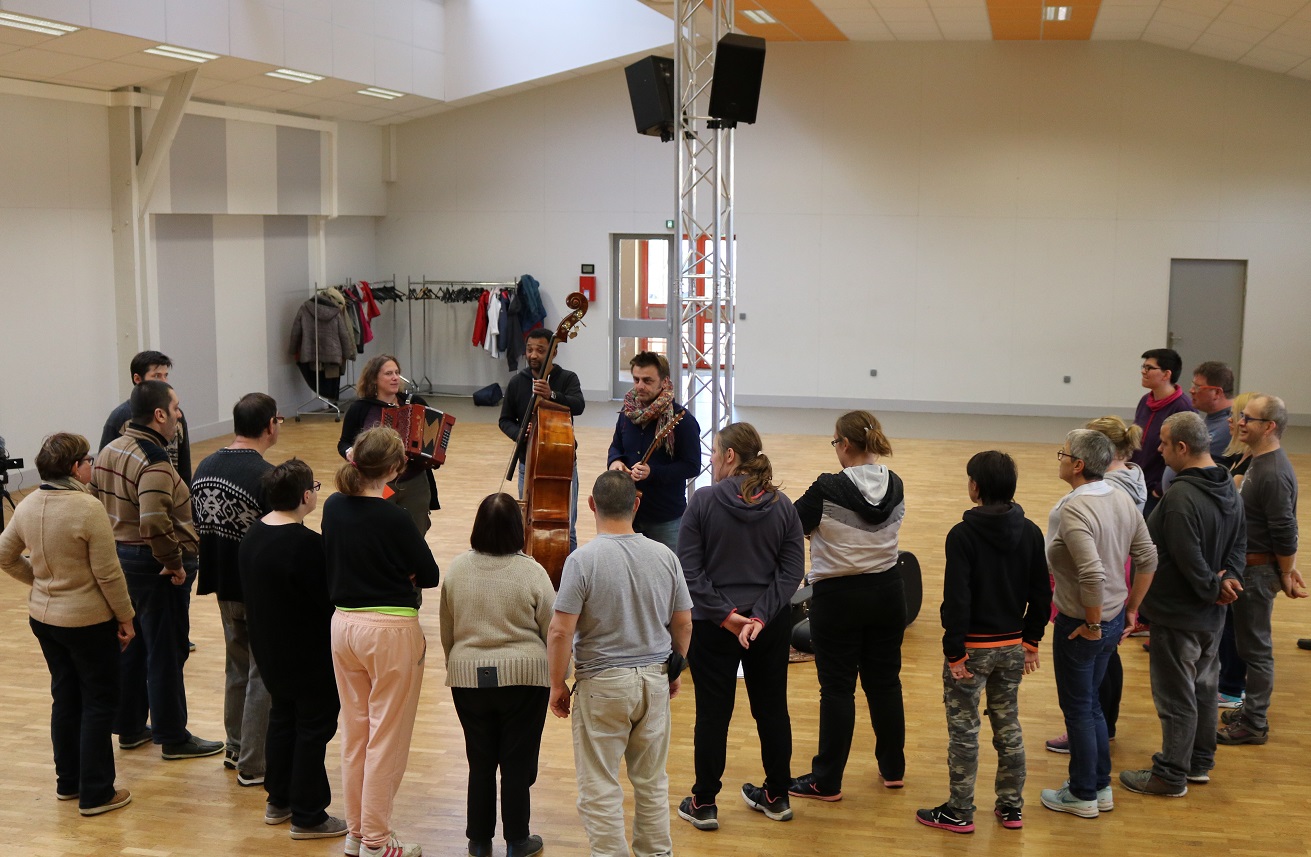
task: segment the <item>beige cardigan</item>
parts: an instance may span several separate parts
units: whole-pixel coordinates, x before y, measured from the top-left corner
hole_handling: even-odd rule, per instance
[[[544,567],[523,554],[495,556],[469,551],[454,558],[446,572],[440,593],[440,635],[447,662],[447,687],[478,688],[478,668],[495,667],[499,686],[550,686],[545,639],[553,613],[555,593]]]
[[[110,621],[129,622],[135,616],[118,558],[112,529],[104,507],[92,495],[83,491],[41,488],[19,502],[12,519],[0,536],[0,570],[31,587],[28,612],[35,621],[62,627],[81,627]],[[21,554],[26,549],[31,551],[31,560]]]

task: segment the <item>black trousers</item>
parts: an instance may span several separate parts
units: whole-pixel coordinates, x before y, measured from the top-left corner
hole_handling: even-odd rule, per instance
[[[854,692],[858,675],[866,698],[876,739],[875,755],[881,775],[888,780],[903,780],[905,769],[905,719],[900,674],[902,642],[907,615],[900,573],[894,568],[889,571],[817,580],[810,608],[810,624],[820,690],[820,719],[818,752],[812,762],[812,772],[824,790],[840,790],[851,747],[855,720]]]
[[[530,836],[531,788],[537,779],[539,752],[549,698],[549,688],[532,686],[507,686],[494,688],[451,688],[453,702],[464,732],[466,753],[469,767],[466,836],[469,840],[490,841],[494,836],[496,825],[497,793],[496,775],[499,767],[502,831],[506,842],[517,842]]]
[[[1123,689],[1123,668],[1119,653],[1118,647],[1111,655],[1107,665],[1106,673],[1098,690],[1099,698],[1107,728],[1109,738],[1114,738],[1116,734],[1116,727],[1121,705]]]
[[[266,765],[265,784],[269,805],[291,808],[293,825],[312,828],[327,819],[326,809],[331,801],[331,790],[325,767],[326,746],[336,733],[340,706],[337,690],[333,682],[309,692],[265,678],[272,699],[265,748]]]
[[[119,647],[115,620],[79,628],[54,626],[29,618],[29,624],[40,645],[51,675],[51,730],[58,794],[78,794],[80,807],[88,808],[107,804],[115,794],[115,767],[111,732],[119,695]]]
[[[787,607],[767,623],[749,649],[742,649],[737,636],[708,620],[694,620],[688,658],[694,685],[696,708],[694,743],[695,782],[692,791],[699,803],[713,802],[722,787],[721,778],[725,769],[727,740],[736,698],[738,665],[742,666],[751,713],[756,723],[765,777],[764,786],[770,796],[786,795],[791,782],[792,736],[787,701],[787,673],[791,627]]]

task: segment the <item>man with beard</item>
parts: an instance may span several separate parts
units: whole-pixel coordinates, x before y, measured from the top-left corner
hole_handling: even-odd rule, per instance
[[[629,360],[634,387],[625,397],[608,453],[608,469],[629,473],[642,497],[633,524],[635,530],[677,551],[679,529],[687,504],[687,481],[696,477],[701,469],[700,429],[695,417],[675,402],[668,363],[663,355],[644,350]],[[644,464],[643,459],[658,435],[680,413],[685,416],[661,441]]]
[[[521,426],[536,397],[551,401],[569,408],[572,416],[583,414],[586,405],[577,374],[555,363],[546,379],[539,378],[549,352],[552,338],[550,331],[538,328],[528,332],[525,348],[526,366],[511,377],[508,383],[499,420],[499,428],[512,440],[519,440]],[[578,487],[578,473],[575,459],[571,487],[569,541],[571,553],[577,546],[576,531]],[[519,497],[523,497],[525,472],[526,448],[517,452]]]

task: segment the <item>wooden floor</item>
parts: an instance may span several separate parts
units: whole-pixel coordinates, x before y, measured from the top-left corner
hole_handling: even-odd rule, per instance
[[[964,464],[973,452],[992,445],[1016,456],[1021,474],[1018,500],[1044,529],[1048,510],[1067,487],[1056,479],[1055,451],[1062,437],[1047,442],[1014,444],[894,439],[895,456],[887,462],[905,480],[908,510],[900,544],[920,556],[925,576],[926,606],[905,639],[903,676],[908,722],[906,789],[892,792],[878,786],[868,719],[860,716],[841,803],[794,802],[795,821],[779,825],[748,809],[734,793],[741,782],[762,780],[757,740],[743,693],[734,722],[718,832],[699,832],[673,815],[675,849],[683,855],[943,853],[1072,854],[1310,854],[1311,653],[1295,649],[1297,636],[1311,636],[1311,604],[1279,598],[1274,619],[1278,684],[1273,703],[1271,741],[1263,747],[1221,747],[1211,785],[1194,786],[1183,800],[1142,797],[1116,787],[1116,810],[1094,821],[1045,811],[1037,791],[1062,784],[1067,757],[1043,751],[1043,741],[1062,731],[1046,641],[1041,670],[1024,681],[1021,694],[1029,767],[1025,830],[1002,830],[989,814],[994,763],[985,734],[979,775],[977,833],[967,837],[917,826],[913,810],[943,802],[947,794],[938,602],[944,536],[966,507]],[[166,762],[150,746],[118,754],[118,784],[134,791],[132,806],[99,818],[81,819],[74,803],[56,802],[48,732],[48,673],[26,623],[26,589],[0,579],[0,742],[7,765],[0,787],[0,837],[25,857],[64,855],[339,854],[343,841],[291,842],[284,827],[262,824],[263,790],[239,788],[219,758]],[[406,840],[420,842],[428,855],[463,855],[465,765],[461,732],[444,681],[435,608],[421,611],[431,655],[406,779],[397,800],[393,824]],[[476,503],[498,487],[510,443],[489,423],[463,418],[456,428],[448,465],[437,473],[442,501],[428,540],[440,565],[465,548]],[[577,815],[569,723],[548,716],[532,823],[552,854],[586,854],[586,839]],[[212,597],[194,598],[191,635],[199,648],[186,666],[191,729],[203,738],[222,739],[223,649],[218,610]],[[1113,753],[1115,770],[1146,767],[1161,735],[1148,690],[1147,654],[1134,640],[1124,644],[1125,701]],[[765,447],[788,494],[798,496],[818,473],[837,467],[828,443],[831,425],[824,419],[807,435],[766,434]],[[323,418],[287,424],[269,460],[302,457],[330,487],[339,425]],[[793,774],[806,772],[816,744],[818,691],[813,664],[795,664],[790,671],[790,709],[794,738]],[[669,761],[672,805],[691,788],[694,706],[690,689],[674,702],[674,739]],[[579,429],[582,493],[603,467],[610,432],[592,425]],[[1311,485],[1311,455],[1293,457],[1303,485]],[[327,757],[331,780],[339,784],[338,746],[334,740]],[[197,445],[195,460],[227,442],[222,438]],[[580,542],[595,534],[582,503]],[[1302,525],[1306,533],[1311,504],[1303,503]]]

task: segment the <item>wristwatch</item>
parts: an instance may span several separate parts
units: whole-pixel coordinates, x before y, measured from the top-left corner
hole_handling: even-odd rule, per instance
[[[1099,622],[1097,623],[1085,623],[1085,627],[1094,632],[1100,633],[1102,629],[1101,623]]]
[[[552,390],[549,394],[549,400],[554,401],[556,397],[556,392]]]

